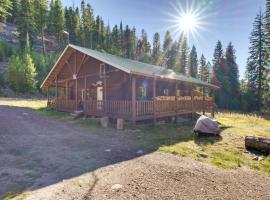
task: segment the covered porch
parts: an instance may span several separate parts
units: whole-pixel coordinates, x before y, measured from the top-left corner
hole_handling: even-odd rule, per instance
[[[176,117],[183,114],[193,114],[197,112],[209,112],[214,116],[216,107],[214,98],[217,87],[190,77],[175,73],[171,70],[157,66],[150,65],[133,61],[108,54],[102,53],[72,45],[69,45],[66,49],[42,85],[43,88],[47,88],[48,107],[59,111],[72,112],[79,110],[88,116],[119,118],[134,122],[151,119],[155,122],[159,119],[167,117]]]

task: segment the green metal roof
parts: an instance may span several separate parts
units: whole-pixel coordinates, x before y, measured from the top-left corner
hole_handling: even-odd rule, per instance
[[[101,61],[114,67],[131,74],[135,74],[135,73],[139,74],[143,74],[147,76],[155,76],[161,78],[177,80],[206,86],[214,88],[219,88],[216,86],[202,81],[198,79],[175,72],[173,70],[167,69],[163,67],[153,65],[140,62],[129,59],[98,51],[70,44],[67,46],[70,47],[89,56]]]

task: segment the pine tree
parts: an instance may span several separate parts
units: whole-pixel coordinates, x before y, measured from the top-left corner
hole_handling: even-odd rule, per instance
[[[18,24],[18,30],[20,34],[20,38],[21,46],[24,47],[26,42],[25,39],[27,34],[29,34],[30,40],[31,41],[32,41],[34,32],[36,27],[34,17],[34,11],[33,2],[30,0],[23,0],[25,1],[21,1],[21,6],[19,12],[19,16],[17,24]]]
[[[35,68],[30,52],[30,44],[28,34],[26,34],[26,40],[25,38],[26,43],[25,48],[21,57],[17,55],[13,55],[10,62],[8,66],[8,72],[10,85],[13,90],[17,92],[23,92],[21,93],[28,92],[32,92],[35,90],[36,86],[36,72]]]
[[[48,22],[48,26],[47,24],[48,28],[48,32],[51,34],[54,34],[55,32],[54,20],[55,16],[55,7],[54,0],[51,0],[50,3],[49,7]]]
[[[148,63],[150,62],[151,51],[150,53],[151,48],[150,43],[149,44],[147,34],[144,29],[142,29],[141,33],[141,37],[138,41],[137,46],[137,59],[140,61]]]
[[[167,62],[167,67],[170,69],[174,69],[172,70],[176,71],[176,59],[179,57],[177,57],[179,46],[177,42],[173,42],[172,47],[171,45],[171,50],[169,52],[169,58]]]
[[[90,4],[87,4],[86,7],[84,1],[82,1],[81,6],[81,11],[82,15],[81,20],[82,27],[81,28],[81,41],[82,45],[87,47],[90,48],[94,48],[94,41],[93,37],[94,33],[94,28],[95,24],[93,14],[93,10]]]
[[[170,58],[170,53],[173,41],[171,35],[169,31],[166,31],[164,39],[163,47],[164,61],[163,60],[164,66],[168,67],[168,62]]]
[[[18,19],[19,14],[20,0],[11,0],[12,6],[10,14],[10,17],[9,15],[7,21],[11,23],[16,23]]]
[[[157,31],[154,35],[153,41],[152,58],[152,63],[155,65],[159,65],[161,61],[161,56],[160,41],[160,36],[158,32]]]
[[[189,72],[187,73],[192,77],[197,78],[198,61],[196,47],[193,45],[192,49],[189,56],[188,69]]]
[[[249,56],[247,64],[246,73],[247,82],[249,93],[253,94],[255,96],[256,106],[257,111],[261,111],[263,89],[269,87],[269,84],[267,80],[268,79],[268,75],[267,71],[264,67],[266,59],[266,51],[265,40],[266,40],[264,31],[263,26],[263,14],[260,12],[256,17],[253,24],[253,30],[250,37],[250,45],[249,52],[250,56]],[[252,104],[249,106],[254,107],[255,102],[249,102]]]
[[[117,25],[115,25],[112,30],[111,37],[112,45],[111,52],[112,54],[119,55],[119,48],[120,50],[119,40],[120,36],[119,35],[119,30]]]
[[[183,38],[180,45],[180,59],[179,68],[179,72],[183,74],[187,74],[188,72],[187,73],[188,65],[188,52],[189,52],[187,43],[187,39],[188,38],[184,37]]]
[[[64,17],[64,12],[62,7],[61,0],[55,0],[54,5],[54,17],[53,22],[55,33],[59,41],[60,42],[62,38],[61,36],[63,31],[64,31],[64,22],[65,24]]]
[[[48,1],[46,0],[35,0],[34,3],[34,12],[35,10],[34,16],[36,27],[39,33],[41,33],[42,41],[43,51],[44,56],[46,51],[45,49],[44,32],[45,29],[47,24],[48,14]]]
[[[218,41],[215,48],[214,52],[213,65],[213,71],[211,81],[214,85],[216,85],[221,88],[216,92],[216,102],[220,108],[228,108],[228,101],[229,97],[228,95],[228,91],[227,91],[229,87],[228,82],[228,77],[224,74],[226,74],[226,70],[225,61],[223,53],[222,45],[220,41]]]
[[[130,53],[131,59],[135,59],[136,53],[136,39],[137,41],[136,35],[136,31],[135,27],[133,27],[130,34],[130,47],[131,45],[130,50],[131,52]]]
[[[5,22],[7,18],[7,17],[11,15],[12,6],[12,2],[9,0],[2,0],[0,3],[0,21],[1,21]]]
[[[213,68],[210,62],[208,60],[207,65],[207,69],[209,73],[208,72],[208,77],[207,82],[210,83],[211,83],[211,79],[213,71]]]
[[[228,71],[229,84],[230,90],[229,88],[230,95],[229,93],[230,99],[229,99],[230,101],[229,108],[232,109],[238,109],[239,107],[239,97],[240,93],[239,76],[238,66],[236,63],[235,50],[231,42],[230,42],[226,50],[226,67]]]
[[[264,59],[269,61],[270,57],[270,0],[266,0],[266,5],[264,21],[264,28],[265,34],[264,32],[265,41],[266,55]],[[264,108],[268,108],[267,109],[269,112],[270,104],[270,83],[269,70],[264,69],[262,74],[265,80],[263,82],[263,91],[264,89],[262,96]]]
[[[265,27],[263,27],[265,32],[265,45],[267,49],[270,49],[270,0],[266,0],[266,8],[264,18],[264,22],[263,26]]]
[[[206,59],[202,53],[200,60],[199,75],[199,79],[206,82],[208,81],[209,73],[207,66]]]
[[[79,9],[77,8],[76,8],[74,13],[73,11],[72,22],[73,22],[72,25],[72,32],[74,33],[74,37],[73,35],[72,37],[71,43],[72,42],[75,44],[79,44],[79,40],[81,32],[80,31],[81,22]]]

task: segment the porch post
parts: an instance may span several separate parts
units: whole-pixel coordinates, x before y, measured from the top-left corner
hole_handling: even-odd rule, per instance
[[[157,119],[156,112],[156,77],[154,77],[153,82],[153,89],[152,87],[153,91],[153,105],[154,119],[154,125],[156,122],[156,117]]]
[[[58,98],[58,79],[56,75],[56,101]]]
[[[68,103],[68,81],[66,81],[66,103]]]
[[[84,91],[85,89],[84,101],[86,101],[87,91],[86,93],[87,87],[87,77],[85,75],[84,80]]]
[[[178,94],[177,96],[178,84],[176,80],[175,85],[175,110],[176,116],[175,114],[176,119],[175,117],[175,123],[177,121],[178,109]]]
[[[106,115],[107,100],[106,102],[107,98],[107,93],[106,86],[107,88],[106,77],[106,66],[107,65],[103,64],[103,68],[104,66],[103,71],[103,76],[104,82],[103,80],[104,84],[103,89],[104,101],[103,110],[104,108],[104,112]]]
[[[49,90],[50,86],[48,86],[47,89],[47,108],[49,105]]]
[[[75,84],[75,102],[76,106],[75,107],[77,111],[78,107],[78,87],[77,89],[78,85],[78,81],[76,80],[78,80],[76,75]]]
[[[211,114],[211,117],[214,118],[215,116],[215,89],[212,89],[212,107],[211,112],[212,110]]]
[[[131,87],[132,93],[132,121],[135,125],[136,123],[136,77],[132,76],[132,86],[131,84],[132,89]]]
[[[75,77],[76,75],[75,79],[76,77],[75,82],[75,102],[76,106],[75,107],[77,111],[78,108],[78,78],[77,74],[78,76],[77,69],[77,51],[75,51]]]
[[[194,117],[194,90],[193,92],[194,88],[194,87],[192,83],[191,84],[191,106],[192,120]]]
[[[205,115],[205,87],[203,85],[203,115]]]

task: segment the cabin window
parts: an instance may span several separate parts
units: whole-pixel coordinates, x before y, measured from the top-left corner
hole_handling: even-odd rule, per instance
[[[140,87],[139,88],[138,96],[140,100],[141,99],[142,100],[147,98],[147,88],[145,86],[142,86]]]
[[[169,90],[168,89],[164,89],[163,94],[164,92],[164,96],[169,96]]]

